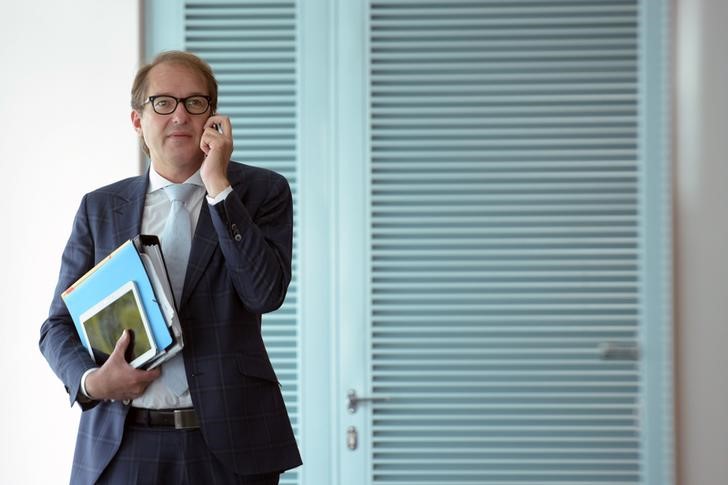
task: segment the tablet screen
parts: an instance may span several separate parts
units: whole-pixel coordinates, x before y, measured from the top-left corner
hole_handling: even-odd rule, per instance
[[[97,362],[101,364],[106,361],[114,349],[117,341],[125,329],[133,330],[132,348],[125,358],[136,368],[155,354],[154,349],[150,340],[149,329],[141,309],[135,287],[133,282],[129,282],[95,305],[81,316],[82,325],[91,349],[91,354]]]

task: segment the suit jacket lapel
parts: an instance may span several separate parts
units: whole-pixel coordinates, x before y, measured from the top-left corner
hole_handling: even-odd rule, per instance
[[[116,205],[113,209],[114,227],[114,235],[117,246],[136,236],[140,233],[145,200],[149,178],[147,174],[132,179],[125,189],[119,192]]]
[[[218,244],[218,238],[213,226],[206,198],[203,198],[203,202],[194,236],[192,242],[191,250],[188,264],[180,307],[182,308],[199,281],[208,263]]]
[[[113,208],[114,232],[117,247],[141,233],[144,204],[148,187],[149,179],[148,172],[144,175],[132,179],[129,184],[120,191]],[[217,237],[212,223],[206,198],[204,197],[191,249],[180,308],[184,305],[193,289],[199,281],[218,243]]]

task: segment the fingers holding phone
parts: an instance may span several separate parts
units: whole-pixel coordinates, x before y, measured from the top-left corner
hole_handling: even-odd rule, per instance
[[[214,115],[209,117],[204,125],[203,132],[200,143],[200,147],[205,154],[209,157],[211,151],[228,149],[232,155],[232,125],[228,116]]]
[[[200,143],[200,149],[206,154],[200,171],[203,182],[210,196],[215,196],[229,185],[227,178],[227,166],[232,155],[233,148],[232,127],[229,117],[220,115],[212,115],[205,123]]]

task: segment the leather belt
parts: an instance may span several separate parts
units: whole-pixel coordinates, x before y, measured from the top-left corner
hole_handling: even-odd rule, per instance
[[[130,407],[127,417],[127,422],[133,424],[152,427],[164,427],[178,429],[194,429],[199,428],[199,421],[194,408],[160,410]]]

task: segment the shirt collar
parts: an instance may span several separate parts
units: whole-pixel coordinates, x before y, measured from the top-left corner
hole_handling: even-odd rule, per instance
[[[165,188],[165,187],[174,183],[162,176],[155,170],[153,166],[150,166],[149,175],[149,184],[147,193],[151,193],[157,190]],[[204,188],[204,184],[201,177],[199,168],[194,174],[187,179],[184,183],[191,184]]]

